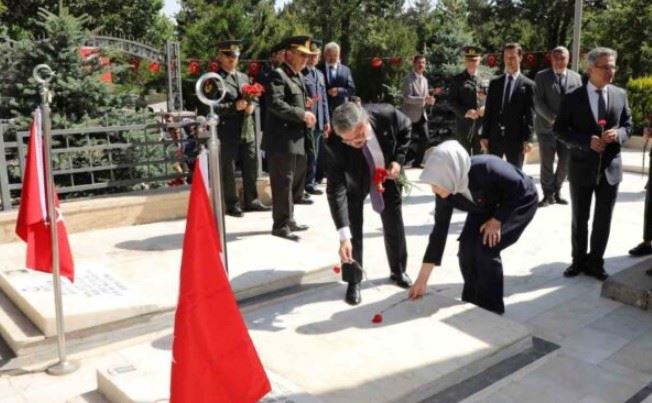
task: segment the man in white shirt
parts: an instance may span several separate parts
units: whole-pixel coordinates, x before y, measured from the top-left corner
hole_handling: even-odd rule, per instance
[[[562,101],[554,126],[554,130],[570,149],[569,178],[571,197],[572,223],[572,264],[564,271],[564,276],[571,277],[584,273],[603,281],[609,276],[604,268],[604,261],[603,257],[609,237],[611,221],[619,184],[622,180],[622,172],[621,145],[631,136],[632,124],[631,115],[625,91],[611,84],[616,72],[616,53],[613,49],[599,47],[592,50],[587,56],[588,68],[587,67],[588,80],[586,84],[567,94]],[[586,253],[589,241],[588,226],[592,199],[595,194],[594,215],[590,240],[590,252]]]
[[[407,264],[407,251],[402,214],[401,184],[396,181],[400,174],[410,142],[411,122],[408,117],[389,104],[368,104],[363,107],[353,102],[346,102],[334,110],[331,124],[336,134],[329,137],[325,143],[328,164],[326,192],[332,217],[339,234],[340,244],[339,253],[342,264],[342,279],[349,283],[344,301],[352,305],[360,304],[360,283],[363,277],[362,267],[363,249],[363,209],[365,197],[370,194],[372,209],[381,216],[386,252],[391,273],[390,280],[407,289],[412,282],[405,272]],[[382,181],[384,174],[388,178]]]

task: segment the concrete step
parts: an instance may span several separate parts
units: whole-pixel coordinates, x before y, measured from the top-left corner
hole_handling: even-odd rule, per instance
[[[171,325],[171,320],[177,301],[182,240],[185,229],[185,221],[174,221],[72,234],[70,240],[76,260],[77,278],[74,285],[64,279],[64,308],[67,336],[72,345],[93,345],[119,335],[159,330]],[[235,228],[227,234],[231,285],[239,301],[245,300],[310,283],[325,277],[332,281],[331,270],[337,259],[336,253],[326,252],[317,244],[308,240],[292,242],[264,233]],[[22,269],[20,262],[24,261],[25,246],[21,243],[0,244],[0,334],[16,355],[27,355],[53,353],[56,341],[51,286],[51,275]]]
[[[245,317],[253,341],[274,386],[274,391],[263,402],[404,402],[418,402],[475,375],[500,362],[531,347],[532,339],[529,330],[521,325],[476,307],[430,292],[420,301],[406,301],[406,292],[384,282],[375,281],[375,287],[363,290],[363,304],[352,308],[341,301],[343,286],[330,287],[301,295],[278,303],[246,310]],[[98,370],[98,391],[114,403],[152,401],[169,398],[170,369],[172,334],[151,343],[132,347],[119,353],[130,360],[117,366]],[[372,316],[383,311],[383,323],[372,324]]]
[[[644,259],[636,261],[632,266],[621,271],[611,276],[603,283],[601,295],[606,298],[608,298],[630,305],[638,307],[644,310],[652,311],[652,277],[644,273],[652,267],[652,258],[649,257]]]

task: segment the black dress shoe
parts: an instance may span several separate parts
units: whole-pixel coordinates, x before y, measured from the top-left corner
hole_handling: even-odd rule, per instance
[[[306,231],[305,230],[309,229],[309,226],[295,223],[291,223],[287,225],[292,232]]]
[[[230,216],[237,217],[242,217],[243,215],[243,213],[239,206],[235,205],[237,206],[232,206],[227,208],[226,210],[226,214]]]
[[[587,274],[601,281],[602,281],[606,280],[609,276],[607,272],[605,271],[603,267],[597,267],[599,268],[594,268],[589,271],[587,271]]]
[[[650,276],[652,276],[652,268],[651,268],[647,270],[646,269],[646,274]]]
[[[555,194],[554,197],[554,202],[557,204],[563,205],[567,205],[570,203],[565,199],[564,199],[557,194]]]
[[[322,195],[323,193],[323,191],[319,189],[317,189],[313,187],[308,187],[305,189],[306,193],[307,193],[311,195]]]
[[[304,197],[295,202],[294,200],[294,204],[303,205],[311,205],[315,202],[313,200],[307,197]]]
[[[572,264],[563,272],[564,277],[574,277],[580,274],[585,271],[584,268],[578,265],[574,264]]]
[[[349,283],[346,291],[345,298],[345,302],[351,305],[357,305],[361,303],[360,283]]]
[[[264,211],[270,211],[271,209],[272,208],[264,204],[259,200],[255,199],[257,200],[254,200],[249,204],[245,207],[245,211],[259,211],[257,212]]]
[[[641,242],[640,244],[633,248],[627,252],[632,256],[645,256],[651,254],[652,254],[652,245],[648,242]]]
[[[390,280],[396,283],[396,285],[402,288],[406,289],[411,287],[412,283],[412,281],[406,273],[402,273],[398,274],[392,273],[390,276]]]
[[[542,200],[538,203],[538,207],[544,207],[555,204],[555,200],[553,196],[551,195],[545,195]]]
[[[299,241],[300,237],[295,234],[294,235],[288,227],[282,227],[284,228],[273,229],[272,231],[272,235],[293,241]]]

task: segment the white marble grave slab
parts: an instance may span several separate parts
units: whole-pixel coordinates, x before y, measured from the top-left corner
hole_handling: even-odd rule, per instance
[[[156,305],[149,302],[146,296],[133,290],[128,284],[100,265],[86,263],[76,266],[75,282],[71,283],[68,279],[62,278],[63,307],[66,332],[88,328],[151,312],[157,309]],[[47,337],[56,336],[56,323],[52,275],[25,269],[8,269],[0,272],[0,288],[10,299],[34,324]]]

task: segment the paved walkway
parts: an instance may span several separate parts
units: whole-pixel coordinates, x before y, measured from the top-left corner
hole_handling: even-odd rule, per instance
[[[599,297],[601,283],[584,276],[567,280],[560,275],[570,261],[570,210],[568,206],[555,205],[540,210],[519,242],[503,254],[505,274],[506,317],[530,327],[536,336],[560,345],[560,349],[528,367],[480,392],[468,400],[492,402],[572,402],[622,402],[633,396],[652,381],[652,314]],[[63,402],[86,393],[86,401],[102,401],[93,391],[97,388],[95,369],[118,365],[126,360],[122,348],[148,345],[153,340],[169,334],[169,330],[157,334],[77,354],[82,368],[74,374],[59,378],[46,375],[40,372],[0,377],[0,402]],[[627,256],[627,250],[639,242],[641,238],[645,178],[638,174],[626,174],[622,184],[614,216],[611,238],[605,255],[607,272],[614,273],[638,261]],[[434,199],[424,184],[405,199],[404,215],[409,253],[408,274],[416,276],[433,222]],[[297,221],[311,225],[311,229],[305,233],[303,242],[336,258],[337,241],[324,196],[319,196],[314,206],[297,206]],[[459,298],[462,280],[457,264],[457,236],[465,219],[463,213],[455,213],[451,225],[451,232],[442,266],[434,271],[431,280],[432,291]],[[365,214],[365,266],[372,280],[387,277],[388,271],[384,254],[380,220],[367,203]],[[118,237],[133,231],[149,238],[157,237],[166,242],[165,250],[180,250],[180,232],[183,222],[170,222],[167,234],[164,223],[102,231],[113,245],[118,244]],[[227,218],[227,228],[235,229],[238,237],[258,236],[267,233],[271,227],[271,219],[266,213],[255,213],[240,219]],[[261,244],[256,253],[275,253],[264,244],[265,237],[261,237]],[[538,180],[538,165],[526,166],[526,171]],[[408,170],[409,177],[415,181],[419,171]],[[77,237],[95,235],[91,233],[72,235],[71,242]],[[371,290],[364,289],[362,303]],[[328,281],[335,283],[338,279],[334,275]],[[568,196],[567,186],[562,193]],[[632,153],[631,159],[641,155]]]

